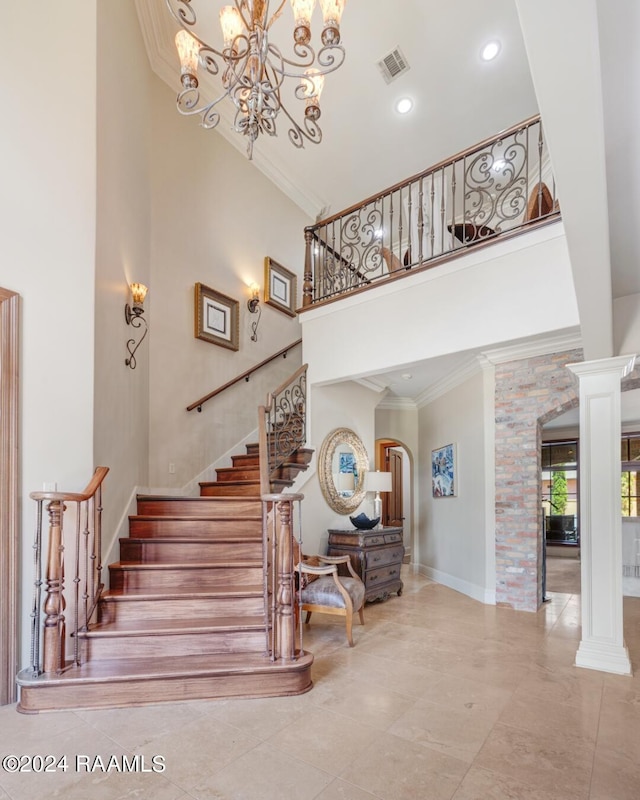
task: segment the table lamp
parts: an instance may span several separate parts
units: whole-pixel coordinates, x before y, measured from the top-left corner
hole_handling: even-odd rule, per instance
[[[380,496],[380,492],[388,492],[392,490],[392,476],[390,472],[383,472],[379,471],[367,471],[365,478],[365,490],[376,492],[373,504],[374,511],[373,518],[382,518],[382,500]]]

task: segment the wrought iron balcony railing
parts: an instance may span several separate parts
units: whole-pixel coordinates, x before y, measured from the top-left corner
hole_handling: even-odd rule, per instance
[[[306,244],[303,307],[308,307],[406,274],[410,270],[428,268],[459,254],[465,250],[558,218],[560,214],[555,185],[540,118],[536,116],[456,155],[342,212],[305,229]]]

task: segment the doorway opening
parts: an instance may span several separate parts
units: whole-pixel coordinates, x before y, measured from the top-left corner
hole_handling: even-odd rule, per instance
[[[382,493],[382,521],[383,526],[402,527],[405,551],[404,563],[410,563],[415,560],[414,535],[413,492],[413,457],[408,447],[398,439],[382,438],[375,441],[375,468],[384,471],[390,472],[392,476],[392,488],[390,492]]]

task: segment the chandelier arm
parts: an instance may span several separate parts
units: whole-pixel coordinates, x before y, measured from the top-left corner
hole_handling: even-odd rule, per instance
[[[295,61],[284,56],[276,45],[269,44],[267,50],[270,57],[275,55],[276,59],[270,59],[273,69],[284,77],[297,78],[305,78],[304,71],[315,63],[319,65],[317,75],[326,75],[339,69],[344,62],[346,54],[342,45],[331,45],[324,47],[316,54],[310,46],[296,45],[296,54],[304,61]],[[332,53],[326,53],[330,50],[339,50],[340,58],[335,57]],[[297,48],[304,48],[307,52],[298,54]],[[295,72],[287,69],[285,65],[301,71]],[[274,61],[280,62],[281,66],[277,66]]]
[[[304,147],[304,139],[314,144],[319,144],[322,139],[322,131],[317,121],[305,116],[303,123],[304,128],[294,119],[285,106],[281,104],[280,109],[290,121],[292,127],[288,131],[289,138],[292,144],[298,148]]]
[[[286,3],[286,0],[282,0],[281,4],[273,14],[269,20],[267,24],[265,30],[269,30],[274,22],[281,16],[283,9]]]
[[[196,21],[196,15],[194,9],[190,6],[191,0],[166,0],[166,4],[171,14],[181,27],[194,25]]]

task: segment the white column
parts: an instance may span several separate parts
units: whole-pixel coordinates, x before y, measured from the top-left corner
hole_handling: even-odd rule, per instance
[[[620,453],[621,426],[620,409],[621,380],[633,369],[635,356],[621,356],[607,359],[566,365],[579,379],[580,417],[580,536],[581,558],[582,637],[576,656],[576,666],[620,674],[631,674],[631,664],[623,636]]]

